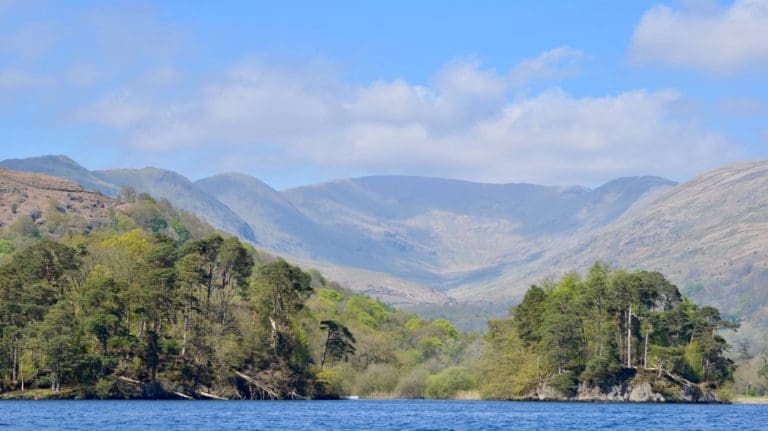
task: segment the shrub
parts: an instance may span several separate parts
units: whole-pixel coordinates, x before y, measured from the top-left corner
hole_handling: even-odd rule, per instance
[[[424,392],[425,396],[429,398],[447,399],[454,397],[457,391],[464,390],[470,390],[475,389],[475,380],[469,370],[461,366],[455,366],[447,368],[438,374],[427,377],[427,385]]]

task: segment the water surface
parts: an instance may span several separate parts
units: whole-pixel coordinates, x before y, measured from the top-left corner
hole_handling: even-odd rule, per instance
[[[653,430],[715,430],[768,429],[768,405],[724,405],[556,403],[474,401],[377,400],[352,400],[348,401],[298,401],[294,402],[264,401],[259,402],[241,401],[0,401],[0,430],[54,429],[61,430],[106,430],[110,429],[133,430],[205,430],[220,429],[243,430],[302,430],[307,429],[330,430],[454,430],[475,429],[479,430],[552,429],[559,431],[573,430],[630,429]]]

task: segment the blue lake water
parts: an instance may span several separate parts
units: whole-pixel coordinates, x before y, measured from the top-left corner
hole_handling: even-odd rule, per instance
[[[69,430],[106,430],[110,429],[133,430],[205,430],[220,429],[243,430],[302,430],[307,429],[330,430],[480,430],[553,429],[558,431],[573,430],[628,429],[655,430],[727,430],[768,429],[768,405],[685,405],[505,402],[473,401],[352,400],[344,401],[251,402],[247,401],[0,401],[0,430],[37,430],[46,429]]]

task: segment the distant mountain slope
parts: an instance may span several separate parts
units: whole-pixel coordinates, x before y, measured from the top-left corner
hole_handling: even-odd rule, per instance
[[[601,227],[616,220],[647,196],[671,188],[674,182],[654,177],[640,177],[619,179],[593,190],[582,187],[554,187],[525,184],[485,184],[433,178],[394,176],[381,176],[351,179],[286,190],[282,193],[294,206],[324,230],[335,233],[332,237],[350,244],[344,249],[353,250],[358,261],[346,260],[344,256],[324,255],[329,261],[390,273],[409,280],[430,284],[440,289],[446,289],[472,282],[481,283],[497,277],[507,266],[534,261],[559,238]]]
[[[173,206],[196,214],[217,228],[230,233],[237,235],[246,240],[258,242],[250,226],[242,218],[221,202],[199,189],[188,179],[174,172],[155,168],[145,168],[141,169],[122,169],[98,171],[94,171],[95,175],[103,181],[120,186],[129,186],[140,192],[146,192],[155,197],[167,199]]]
[[[112,197],[116,196],[119,191],[119,186],[110,183],[103,180],[87,169],[83,167],[68,157],[63,155],[56,156],[45,156],[20,159],[9,159],[0,161],[0,167],[19,171],[40,173],[70,180],[80,185],[87,190],[98,191]]]
[[[734,164],[705,173],[668,191],[648,206],[589,235],[574,236],[560,247],[552,248],[536,264],[508,270],[489,283],[462,286],[448,292],[453,296],[466,300],[519,297],[529,283],[548,275],[559,275],[565,270],[582,270],[598,259],[624,267],[660,270],[698,302],[713,304],[735,317],[745,318],[745,332],[755,326],[768,327],[768,254],[768,160]]]
[[[235,173],[228,173],[207,178],[194,182],[195,186],[209,195],[215,197],[234,211],[251,226],[260,244],[275,251],[292,254],[300,254],[308,246],[302,242],[315,234],[317,230],[312,221],[308,219],[278,192],[256,178],[247,175]]]
[[[69,223],[73,226],[78,226],[81,232],[86,231],[101,224],[109,219],[109,207],[111,199],[102,195],[84,190],[80,185],[60,178],[36,173],[19,172],[0,168],[0,229],[10,226],[20,218],[26,218],[39,225],[51,218],[52,214],[70,216]]]
[[[643,195],[653,189],[675,186],[674,182],[656,177],[635,177],[618,179],[594,190],[582,187],[558,187],[527,184],[486,184],[436,178],[400,176],[375,176],[338,181],[286,190],[283,194],[299,208],[312,209],[317,218],[337,220],[340,208],[351,216],[368,218],[392,220],[405,220],[430,211],[447,212],[469,216],[513,220],[519,224],[521,233],[526,235],[567,231],[585,226],[606,224],[619,216]]]

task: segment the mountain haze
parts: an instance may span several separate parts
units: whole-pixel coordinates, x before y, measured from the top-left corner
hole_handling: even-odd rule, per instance
[[[95,175],[102,180],[120,187],[127,186],[134,188],[138,192],[143,192],[159,198],[167,199],[173,206],[196,214],[223,231],[237,235],[246,240],[257,241],[250,226],[228,207],[195,187],[193,183],[183,176],[171,171],[148,167],[141,169],[122,169],[94,171]]]
[[[556,187],[525,184],[485,184],[433,178],[393,176],[378,176],[338,181],[287,190],[282,193],[297,208],[325,229],[358,237],[349,245],[369,268],[383,270],[405,278],[431,284],[443,290],[475,280],[493,278],[505,264],[535,260],[554,238],[599,227],[611,222],[630,209],[644,196],[673,186],[672,181],[651,177],[625,178],[593,190],[582,187]]]

